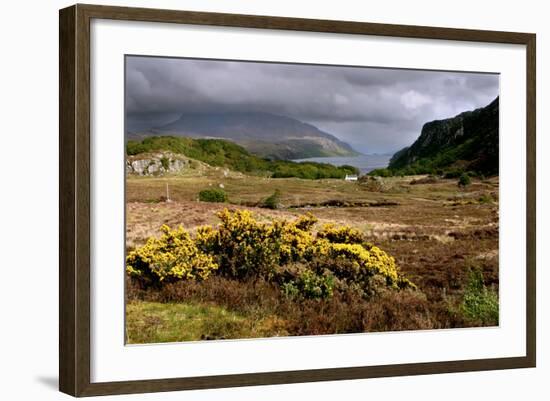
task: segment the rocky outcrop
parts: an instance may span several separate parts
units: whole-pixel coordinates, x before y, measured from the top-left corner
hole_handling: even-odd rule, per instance
[[[190,164],[190,160],[184,156],[168,152],[159,152],[157,153],[148,153],[132,156],[128,156],[126,162],[126,170],[127,174],[132,174],[146,176],[158,176],[168,174],[176,174],[180,173],[184,170],[189,168]]]
[[[392,169],[399,169],[410,166],[419,161],[430,163],[437,167],[445,167],[460,162],[468,168],[486,173],[498,173],[499,135],[499,97],[486,107],[462,113],[452,118],[429,122],[424,125],[418,139],[409,147],[402,149],[393,156],[388,166]]]

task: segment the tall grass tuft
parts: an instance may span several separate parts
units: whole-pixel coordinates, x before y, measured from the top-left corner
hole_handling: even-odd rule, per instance
[[[480,269],[472,268],[470,271],[467,284],[464,295],[463,301],[460,308],[464,316],[468,319],[479,322],[484,326],[498,325],[499,319],[499,303],[498,294],[494,289],[485,287],[483,275]]]

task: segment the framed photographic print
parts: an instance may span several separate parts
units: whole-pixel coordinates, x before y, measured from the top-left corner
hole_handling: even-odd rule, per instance
[[[76,396],[132,393],[534,367],[536,359],[535,270],[535,34],[86,5],[76,5],[60,11],[60,391]]]

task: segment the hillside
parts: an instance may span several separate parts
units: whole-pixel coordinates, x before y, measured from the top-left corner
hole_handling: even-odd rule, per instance
[[[296,162],[281,160],[268,160],[249,153],[245,148],[233,142],[219,139],[209,139],[167,136],[151,136],[139,141],[129,140],[125,148],[129,159],[137,155],[163,151],[183,155],[191,159],[216,167],[225,167],[231,170],[249,174],[269,176],[273,178],[279,178],[294,177],[308,179],[337,178],[343,178],[348,174],[358,174],[358,170],[351,166],[341,166],[337,167],[330,164],[310,162]],[[144,166],[138,166],[140,170]]]
[[[497,98],[487,106],[471,111],[464,112],[452,118],[433,121],[425,124],[418,139],[411,146],[396,152],[390,161],[389,169],[395,172],[402,171],[416,173],[431,173],[434,169],[451,170],[468,170],[490,175],[498,175],[499,149],[499,98]]]
[[[182,136],[198,138],[216,138],[234,141],[253,153],[265,158],[276,159],[295,159],[312,157],[335,156],[346,156],[358,154],[348,144],[314,126],[289,117],[267,113],[255,112],[224,112],[222,113],[184,113],[176,121],[150,129],[148,135],[163,135]],[[128,133],[129,139],[142,139],[139,133]]]

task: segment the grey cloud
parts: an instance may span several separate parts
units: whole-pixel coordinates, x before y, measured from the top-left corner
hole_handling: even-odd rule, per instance
[[[390,152],[410,144],[419,134],[423,124],[431,120],[450,117],[463,111],[485,106],[499,94],[499,78],[496,74],[370,68],[185,59],[129,56],[126,61],[126,110],[128,127],[145,127],[148,120],[153,125],[171,121],[181,112],[260,111],[290,116],[315,125],[348,142],[362,152]]]

